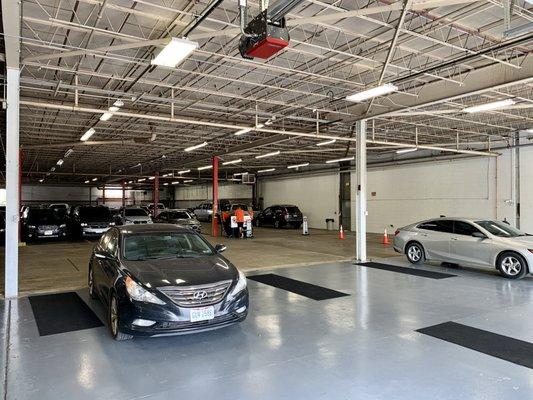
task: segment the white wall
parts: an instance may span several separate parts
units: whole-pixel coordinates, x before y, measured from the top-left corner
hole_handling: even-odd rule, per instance
[[[326,225],[325,218],[333,218],[338,224],[339,192],[339,173],[321,175],[292,177],[274,180],[260,181],[258,189],[259,197],[263,197],[263,204],[265,208],[271,205],[278,204],[293,204],[298,206],[305,217],[307,215],[309,227],[325,229]]]
[[[506,219],[515,226],[515,217],[514,208],[516,199],[513,162],[514,158],[514,151],[504,150],[501,156],[489,158],[467,158],[374,168],[368,168],[368,211],[367,228],[369,232],[382,233],[385,227],[400,227],[416,221],[441,215],[454,216],[467,216]],[[259,195],[263,197],[265,207],[275,203],[290,203],[298,205],[309,218],[311,227],[325,228],[325,218],[334,218],[338,223],[338,212],[339,174],[336,172],[323,175],[301,175],[279,179],[261,180],[259,184]],[[533,151],[533,147],[524,147],[520,149],[521,177],[520,193],[521,207],[521,229],[533,233]],[[355,193],[352,193],[352,201],[351,230],[355,230]],[[356,188],[355,172],[351,174],[352,188]]]
[[[174,186],[175,193],[174,194],[177,206],[182,207],[193,207],[202,202],[212,199],[212,184],[203,184],[205,185],[183,186]],[[250,185],[226,183],[219,183],[219,199],[238,200],[252,202],[252,186]]]

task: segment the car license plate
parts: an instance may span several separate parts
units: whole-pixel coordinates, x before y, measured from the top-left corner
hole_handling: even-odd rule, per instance
[[[47,236],[53,235],[53,231],[51,230],[46,230],[45,232],[44,230],[44,235]]]
[[[190,312],[190,321],[193,322],[203,321],[210,320],[214,318],[214,306],[209,306],[211,307],[195,308],[191,309]]]

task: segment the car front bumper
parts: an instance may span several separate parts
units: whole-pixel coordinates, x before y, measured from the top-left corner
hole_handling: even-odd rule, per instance
[[[100,236],[107,232],[110,228],[111,227],[101,228],[95,228],[83,227],[82,230],[82,236],[85,237],[95,237]]]
[[[120,312],[119,328],[121,332],[136,336],[146,336],[151,337],[186,334],[207,331],[221,328],[244,321],[247,316],[249,304],[249,297],[247,289],[237,295],[235,299],[228,300],[227,295],[224,300],[214,305],[215,316],[212,320],[193,322],[190,321],[190,312],[191,308],[178,306],[170,300],[164,305],[159,305],[132,301],[127,298],[122,301]],[[155,321],[155,324],[148,326],[141,326],[133,324],[136,319]]]

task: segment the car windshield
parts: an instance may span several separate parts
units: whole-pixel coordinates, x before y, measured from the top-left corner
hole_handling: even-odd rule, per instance
[[[95,220],[99,219],[104,220],[110,220],[112,217],[111,213],[107,207],[82,207],[79,211],[80,218],[90,220]]]
[[[136,208],[138,209],[125,209],[125,216],[141,216],[145,217],[148,216],[147,212],[144,210],[140,208]]]
[[[298,208],[299,207],[293,206],[289,206],[285,207],[285,208],[288,213],[294,213],[292,214],[298,213],[300,212]]]
[[[498,221],[490,220],[484,221],[476,221],[476,225],[477,224],[492,234],[496,236],[503,237],[512,237],[527,236],[527,234],[517,229],[512,227],[506,223]]]
[[[213,255],[214,254],[211,248],[202,238],[197,235],[189,233],[180,233],[156,232],[154,233],[149,233],[133,235],[127,235],[124,240],[123,259],[133,261],[139,261],[149,259],[190,258]]]
[[[56,213],[52,210],[46,209],[36,209],[29,212],[29,221],[34,224],[55,224],[62,223],[63,219]]]
[[[169,212],[168,215],[169,219],[190,219],[191,217],[187,212],[183,211],[172,211],[174,212]]]

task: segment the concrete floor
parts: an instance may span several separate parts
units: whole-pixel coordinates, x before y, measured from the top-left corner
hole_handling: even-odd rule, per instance
[[[251,307],[249,317],[244,323],[221,330],[193,335],[114,342],[104,327],[40,337],[27,298],[6,303],[4,314],[10,322],[9,338],[0,330],[8,349],[5,399],[105,399],[122,400],[145,399],[359,399],[425,399],[495,399],[530,400],[533,396],[533,370],[415,332],[416,329],[447,321],[454,321],[533,343],[533,278],[516,281],[505,280],[493,272],[461,268],[449,270],[436,266],[425,266],[421,268],[455,273],[457,277],[437,280],[356,266],[348,262],[335,262],[305,267],[275,269],[274,273],[344,292],[351,296],[321,301],[316,301],[249,280]],[[100,302],[88,300],[87,290],[80,290],[80,294],[96,313],[105,320]],[[407,266],[403,257],[393,257],[386,262]]]
[[[210,242],[227,244],[228,250],[223,254],[239,268],[245,271],[266,268],[274,268],[312,264],[353,259],[355,254],[355,236],[347,231],[346,240],[339,240],[336,233],[323,230],[311,230],[309,236],[302,236],[300,230],[284,229],[258,228],[254,230],[254,239],[242,240],[210,237],[210,224],[203,224],[203,231]],[[19,278],[21,295],[80,289],[87,286],[87,276],[88,260],[95,241],[84,240],[75,242],[56,241],[28,245],[20,248],[19,263]],[[368,252],[370,257],[387,257],[395,254],[391,247],[384,247],[381,243],[382,236],[369,234],[368,239]],[[0,288],[3,288],[3,268],[0,272]],[[3,247],[0,251],[0,262],[4,265]]]

